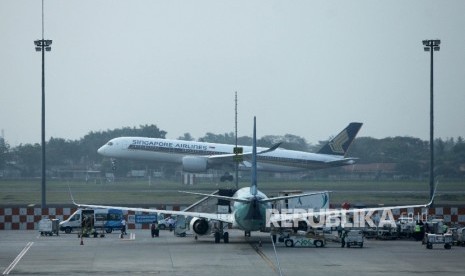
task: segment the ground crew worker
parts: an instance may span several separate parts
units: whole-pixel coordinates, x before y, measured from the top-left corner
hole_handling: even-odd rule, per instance
[[[447,233],[448,229],[448,226],[445,224],[444,223],[442,227],[443,233]]]
[[[86,222],[86,217],[83,217],[81,223],[81,236],[83,236],[85,232]]]
[[[419,223],[417,222],[415,225],[414,229],[414,233],[413,235],[416,241],[420,240],[422,236],[421,231],[421,227]]]
[[[345,247],[345,239],[347,235],[347,231],[344,231],[344,229],[342,234],[341,241],[341,246],[342,248]]]
[[[159,236],[158,231],[158,225],[156,221],[154,221],[151,226],[151,235],[153,239],[156,235],[157,238]]]
[[[121,222],[122,226],[121,231],[121,235],[125,235],[127,234],[126,231],[126,221],[124,217],[124,215]]]

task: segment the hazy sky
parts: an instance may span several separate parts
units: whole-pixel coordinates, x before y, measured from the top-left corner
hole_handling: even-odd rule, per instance
[[[229,1],[143,1],[115,0],[70,1],[45,1],[45,39],[53,39],[52,51],[46,53],[46,138],[79,139],[90,132],[149,124],[154,124],[168,132],[167,138],[176,138],[188,131],[195,139],[204,136],[206,132],[223,133],[234,131],[234,92],[238,93],[238,114],[239,136],[251,135],[253,116],[257,116],[258,136],[292,134],[304,137],[310,143],[315,143],[337,133],[352,120],[365,123],[358,135],[379,138],[394,136],[411,136],[429,140],[429,105],[430,55],[423,50],[422,39],[441,39],[441,50],[435,53],[435,136],[444,138],[465,136],[465,1],[344,1],[270,1],[239,0]],[[41,1],[1,0],[0,5],[0,126],[8,143],[13,146],[23,143],[41,143],[41,54],[35,51],[33,41],[41,38]]]

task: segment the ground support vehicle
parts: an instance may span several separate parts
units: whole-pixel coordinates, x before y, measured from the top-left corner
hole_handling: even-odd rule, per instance
[[[381,228],[378,228],[376,239],[385,240],[394,240],[399,238],[399,234],[396,227],[385,226]]]
[[[341,240],[342,244],[341,247],[344,247],[346,245],[348,247],[354,246],[358,246],[361,248],[363,247],[364,241],[363,231],[361,230],[348,230],[343,233],[342,242]]]
[[[457,229],[456,234],[457,235],[456,242],[457,245],[465,246],[465,227],[463,228],[461,228]]]
[[[173,216],[165,218],[163,215],[159,215],[158,224],[158,228],[161,230],[170,229],[168,230],[172,231],[175,229],[176,225],[176,218]]]
[[[39,231],[42,236],[48,236],[46,235],[53,236],[53,234],[59,235],[59,219],[50,219],[46,218],[40,220],[38,226]]]
[[[187,225],[188,227],[187,221],[185,216],[177,216],[176,222],[175,225],[174,234],[179,237],[185,237],[187,232]]]
[[[432,249],[434,244],[443,244],[445,249],[451,249],[452,243],[453,243],[453,239],[451,234],[435,234],[427,233],[425,237],[426,241],[426,248],[428,249]]]
[[[110,233],[114,230],[118,230],[122,228],[122,224],[123,214],[121,210],[115,209],[79,209],[71,215],[65,220],[59,223],[59,227],[60,231],[63,231],[68,234],[75,230],[82,232],[82,234],[86,236],[97,233],[96,231],[100,229],[105,232]]]
[[[327,244],[324,235],[312,232],[299,231],[295,234],[288,232],[284,232],[279,236],[278,241],[284,243],[286,247],[307,247],[312,246],[319,247],[323,247]]]

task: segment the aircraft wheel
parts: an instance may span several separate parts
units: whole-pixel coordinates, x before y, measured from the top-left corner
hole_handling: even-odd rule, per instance
[[[214,236],[215,238],[215,243],[219,243],[220,241],[220,233],[219,232],[215,232]]]
[[[228,232],[224,232],[223,237],[224,243],[229,243],[229,233]]]
[[[323,247],[324,244],[323,241],[319,240],[316,240],[314,243],[315,246],[318,247]]]
[[[285,246],[288,247],[293,247],[294,245],[292,240],[291,239],[287,239],[285,242]]]

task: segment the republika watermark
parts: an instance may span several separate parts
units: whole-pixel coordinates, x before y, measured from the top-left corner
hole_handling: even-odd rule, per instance
[[[317,211],[310,209],[283,209],[279,210],[275,209],[266,209],[266,227],[281,227],[288,228],[296,226],[300,222],[305,222],[307,226],[314,228],[335,227],[347,227],[362,228],[364,227],[381,228],[385,226],[396,227],[396,222],[391,208],[379,209],[329,209]],[[412,213],[402,213],[403,222],[427,221],[427,211],[422,209],[422,212],[416,214]]]

